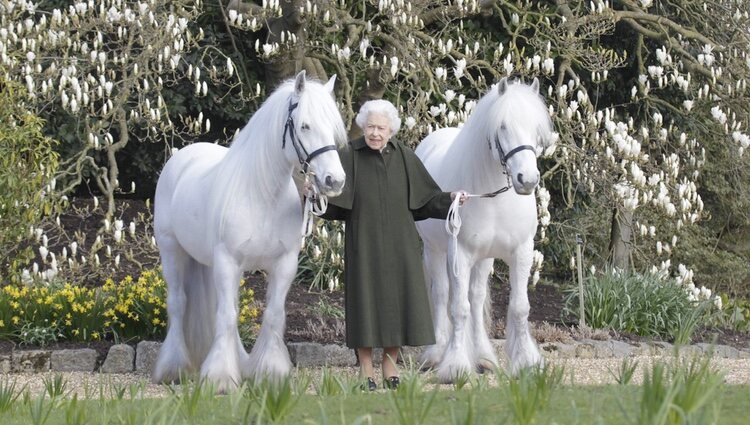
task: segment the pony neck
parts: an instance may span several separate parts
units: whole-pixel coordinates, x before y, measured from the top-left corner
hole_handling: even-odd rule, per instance
[[[283,149],[293,149],[292,145],[282,148],[284,125],[288,111],[288,99],[287,95],[280,99],[276,99],[268,105],[259,109],[239,134],[231,146],[227,154],[219,165],[220,169],[227,170],[227,180],[241,185],[240,190],[250,195],[256,201],[272,199],[289,180],[295,165],[285,153]]]

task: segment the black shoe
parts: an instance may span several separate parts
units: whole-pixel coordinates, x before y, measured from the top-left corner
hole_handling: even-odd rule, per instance
[[[377,385],[373,378],[369,377],[366,378],[366,383],[363,383],[361,387],[362,391],[376,391],[377,389]]]
[[[398,388],[400,382],[398,376],[391,376],[393,377],[386,378],[383,383],[384,387],[384,388],[388,389],[395,390]]]

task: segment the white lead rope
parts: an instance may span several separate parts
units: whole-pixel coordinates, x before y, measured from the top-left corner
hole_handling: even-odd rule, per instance
[[[461,195],[460,194],[454,198],[449,209],[445,224],[445,229],[451,236],[451,244],[449,248],[452,248],[453,254],[452,270],[455,277],[458,277],[457,255],[456,255],[458,247],[457,242],[458,235],[462,224],[462,221],[459,212]]]
[[[301,243],[304,247],[304,240],[311,235],[314,227],[314,216],[319,216],[325,213],[327,209],[328,201],[327,196],[319,192],[317,185],[313,184],[309,185],[312,189],[312,197],[305,193],[305,202],[303,210],[302,237]],[[308,187],[309,180],[311,174],[307,173],[305,176],[304,188]]]
[[[458,277],[458,268],[457,261],[458,243],[457,239],[462,225],[462,221],[459,212],[460,206],[461,208],[460,200],[462,196],[466,199],[471,198],[491,198],[508,190],[507,187],[494,192],[483,194],[470,194],[464,191],[459,191],[457,195],[453,200],[449,209],[445,224],[445,229],[448,234],[451,235],[451,244],[449,247],[449,252],[452,247],[453,257],[452,269],[454,277]]]

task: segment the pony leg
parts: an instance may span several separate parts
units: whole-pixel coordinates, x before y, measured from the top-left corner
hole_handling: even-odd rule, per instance
[[[298,252],[294,251],[286,254],[279,259],[274,268],[269,270],[266,300],[266,307],[263,316],[259,335],[250,353],[249,359],[243,365],[243,376],[254,379],[256,382],[265,379],[278,380],[289,375],[292,366],[287,347],[284,342],[285,322],[286,315],[285,308],[285,300],[297,269],[298,259]]]
[[[470,272],[469,262],[464,254],[454,252],[452,245],[448,252],[446,267],[450,280],[450,318],[453,326],[451,336],[442,359],[436,371],[439,381],[443,383],[449,383],[454,381],[462,375],[473,372],[472,359],[472,345],[468,338],[470,334],[467,329],[470,307],[468,295]],[[452,264],[456,260],[458,274],[454,276]]]
[[[497,356],[490,342],[485,322],[485,319],[490,320],[489,316],[491,305],[490,301],[487,297],[488,279],[492,269],[494,259],[486,259],[476,264],[472,270],[469,291],[469,296],[471,307],[471,320],[472,342],[474,346],[474,361],[478,368],[491,370],[498,367],[498,363]]]
[[[189,354],[185,343],[184,324],[187,302],[185,288],[188,269],[192,260],[175,239],[171,236],[159,240],[160,253],[164,277],[167,284],[167,299],[168,329],[166,338],[160,349],[151,379],[153,383],[178,382],[181,374],[193,372],[194,366],[190,360]]]
[[[449,279],[446,273],[445,265],[447,261],[445,254],[436,252],[425,246],[423,257],[425,272],[430,296],[436,344],[427,347],[422,355],[421,360],[423,367],[430,368],[437,366],[444,352],[450,336],[451,326],[448,315]]]
[[[224,393],[237,388],[241,380],[238,348],[241,344],[237,330],[238,314],[238,295],[241,270],[224,246],[220,246],[216,250],[214,257],[212,279],[216,289],[215,333],[211,348],[201,367],[201,378],[211,382],[218,393]]]
[[[506,349],[510,364],[510,371],[514,376],[523,368],[536,365],[542,365],[543,361],[535,342],[531,336],[528,321],[528,317],[530,310],[530,304],[528,298],[528,282],[532,261],[532,243],[530,242],[519,247],[512,256],[509,266],[511,290],[506,329]]]

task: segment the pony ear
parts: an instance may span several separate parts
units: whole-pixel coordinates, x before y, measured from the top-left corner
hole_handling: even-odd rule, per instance
[[[305,78],[306,72],[307,71],[303,70],[299,72],[295,78],[295,84],[294,82],[295,91],[298,95],[299,94],[304,91],[305,85]]]
[[[538,78],[535,77],[531,85],[531,87],[534,91],[538,93],[539,91],[539,83],[540,85]]]
[[[508,86],[507,76],[501,79],[501,80],[498,84],[498,94],[502,96],[505,92]]]
[[[335,73],[328,81],[324,86],[328,91],[329,93],[333,94],[335,83],[337,75]]]

